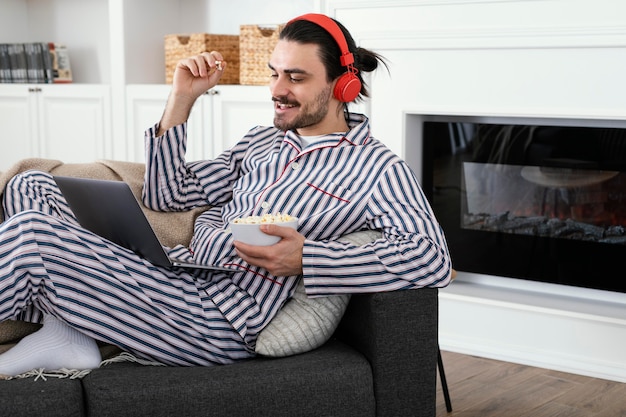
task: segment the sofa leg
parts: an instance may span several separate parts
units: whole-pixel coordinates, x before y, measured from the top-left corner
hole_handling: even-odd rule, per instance
[[[442,386],[443,393],[445,401],[446,407],[447,412],[451,412],[452,408],[447,382],[445,375],[441,353],[439,346],[438,347],[438,368]]]

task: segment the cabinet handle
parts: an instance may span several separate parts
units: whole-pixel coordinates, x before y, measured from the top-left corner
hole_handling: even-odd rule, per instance
[[[208,91],[207,90],[206,94],[211,95],[220,95],[219,90],[216,90],[212,89]]]
[[[28,90],[28,92],[37,93],[35,92],[40,92],[43,90],[40,88],[29,87]]]

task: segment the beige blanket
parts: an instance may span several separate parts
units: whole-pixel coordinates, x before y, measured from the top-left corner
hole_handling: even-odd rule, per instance
[[[7,183],[16,174],[29,170],[38,170],[48,172],[55,175],[124,181],[128,183],[139,201],[141,193],[145,168],[144,163],[138,163],[104,160],[81,164],[75,163],[69,164],[56,160],[36,158],[21,160],[6,171],[0,173],[0,198]],[[185,212],[159,212],[151,210],[141,205],[162,244],[171,247],[181,244],[185,246],[189,244],[193,231],[193,225],[196,217],[207,208],[200,208]],[[14,321],[0,322],[0,353],[9,347],[8,343],[13,342],[37,329],[38,325]],[[0,206],[0,220],[4,220],[4,214]]]
[[[34,169],[51,173],[55,175],[124,181],[128,183],[139,201],[140,199],[145,168],[143,163],[102,160],[90,163],[80,164],[76,163],[70,164],[56,160],[36,158],[22,160],[4,172],[0,173],[0,190],[4,190],[7,183],[12,177],[21,172]],[[197,216],[207,208],[200,208],[185,212],[158,212],[149,209],[141,205],[162,244],[172,247],[178,244],[188,245],[193,232],[193,224]],[[3,220],[3,213],[0,213],[0,220]]]

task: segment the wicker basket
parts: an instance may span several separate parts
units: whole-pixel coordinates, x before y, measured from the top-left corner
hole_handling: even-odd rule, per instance
[[[239,64],[240,55],[239,50],[239,35],[222,35],[202,33],[195,33],[193,34],[173,34],[165,36],[165,63],[166,83],[171,84],[175,68],[179,60],[204,52],[217,51],[221,53],[227,63],[227,67],[224,72],[220,80],[220,84],[239,84],[240,69]]]
[[[268,63],[272,52],[278,40],[279,34],[284,25],[263,26],[257,25],[240,25],[240,83],[244,85],[267,85],[269,82],[269,74]]]

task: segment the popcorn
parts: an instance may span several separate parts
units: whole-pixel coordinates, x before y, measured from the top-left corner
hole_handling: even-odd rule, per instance
[[[267,213],[260,216],[250,216],[242,218],[237,218],[232,221],[233,224],[255,224],[278,223],[287,222],[295,220],[295,217],[285,214],[279,212],[275,214]]]

